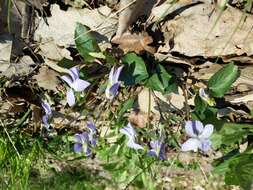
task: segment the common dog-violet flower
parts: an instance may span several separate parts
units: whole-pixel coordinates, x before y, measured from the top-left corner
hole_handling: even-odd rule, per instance
[[[143,147],[135,142],[136,134],[135,130],[134,129],[130,123],[128,123],[126,127],[125,125],[125,127],[120,129],[120,133],[121,133],[127,136],[128,138],[127,146],[136,150],[140,149],[144,149]]]
[[[46,128],[48,130],[50,127],[49,121],[52,116],[52,111],[50,105],[46,102],[42,102],[41,105],[44,111],[45,115],[42,116],[42,121]]]
[[[114,66],[113,66],[109,74],[109,79],[106,90],[105,89],[105,94],[107,99],[111,100],[117,95],[120,84],[120,81],[118,80],[121,72],[123,68],[123,66],[121,66],[118,68],[117,68]]]
[[[75,98],[74,91],[79,92],[81,92],[85,90],[90,84],[90,83],[86,81],[79,78],[79,71],[77,67],[71,67],[73,68],[69,69],[69,75],[71,76],[63,75],[65,76],[61,76],[61,79],[65,81],[68,85],[70,87],[67,91],[67,103],[70,105],[68,106],[73,106],[75,103]]]
[[[206,93],[204,88],[200,88],[199,91],[199,95],[208,105],[213,106],[215,105],[215,100],[209,96],[210,95]]]
[[[91,154],[91,150],[90,146],[96,147],[96,140],[94,136],[96,133],[96,128],[93,122],[88,121],[87,124],[87,128],[89,129],[89,133],[86,132],[80,133],[75,134],[74,139],[75,144],[74,145],[74,152],[78,152],[81,153],[83,152],[87,155],[85,156],[90,156]]]
[[[156,157],[160,159],[161,160],[165,160],[166,158],[165,148],[165,144],[162,142],[158,140],[153,140],[150,142],[151,150],[149,150],[148,155]]]
[[[206,152],[211,148],[211,144],[210,137],[212,135],[214,126],[212,124],[208,124],[204,126],[203,126],[202,122],[198,121],[187,121],[185,125],[185,129],[186,133],[190,138],[184,143],[183,143],[181,147],[182,151],[188,151],[192,150],[195,152],[199,149],[203,152],[205,153]]]
[[[84,133],[79,133],[75,134],[74,139],[75,144],[74,145],[74,152],[79,153],[83,153],[83,152],[87,155],[85,156],[90,156],[91,154],[91,150],[89,146],[89,137],[87,132],[82,132]]]

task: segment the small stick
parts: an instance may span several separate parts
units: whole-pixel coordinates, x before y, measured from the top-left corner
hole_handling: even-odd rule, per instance
[[[184,97],[185,99],[185,105],[186,115],[186,119],[189,120],[190,118],[190,109],[188,103],[188,95],[187,88],[186,84],[183,84],[182,88]]]
[[[208,179],[205,173],[205,172],[197,159],[196,160],[197,162],[201,171],[202,175],[204,176],[204,180],[208,183]]]

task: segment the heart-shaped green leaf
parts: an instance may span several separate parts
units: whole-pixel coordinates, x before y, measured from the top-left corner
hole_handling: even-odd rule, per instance
[[[82,23],[77,23],[75,30],[75,43],[78,51],[83,58],[86,62],[93,62],[96,58],[92,56],[92,53],[99,52],[100,52],[100,49],[95,38],[93,36],[88,27],[81,24]]]
[[[231,63],[221,69],[216,73],[212,76],[208,82],[208,87],[212,96],[215,97],[223,97],[225,93],[229,90],[234,81],[237,79],[238,75],[238,67],[233,64],[234,63]]]
[[[172,83],[171,80],[172,77],[166,70],[162,65],[158,64],[157,64],[154,72],[151,76],[147,81],[146,86],[154,90],[159,91],[163,93],[167,92],[171,91],[170,92],[174,90],[176,86],[175,83]],[[172,87],[173,85],[173,89]]]
[[[121,77],[121,80],[124,81],[125,85],[133,85],[138,83],[144,80],[148,77],[148,73],[146,67],[146,66],[142,58],[138,56],[134,53],[128,53],[130,54],[126,54],[122,59],[123,64],[125,64],[126,65],[123,70]]]

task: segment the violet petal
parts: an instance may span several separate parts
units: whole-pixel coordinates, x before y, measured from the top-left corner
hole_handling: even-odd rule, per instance
[[[212,124],[207,124],[204,128],[202,132],[199,136],[200,139],[206,139],[210,137],[212,135],[214,127]]]
[[[122,70],[124,66],[120,66],[120,67],[115,70],[117,71],[114,71],[114,74],[112,79],[113,83],[117,83]]]
[[[74,146],[74,152],[80,153],[84,151],[83,150],[82,144],[78,143],[75,143]]]
[[[68,102],[69,106],[73,106],[75,103],[75,97],[74,93],[72,89],[69,89],[67,92],[67,104]]]
[[[127,146],[130,148],[132,148],[136,150],[143,149],[145,149],[143,147],[135,142],[134,139],[129,139],[127,143]]]
[[[208,152],[208,151],[211,147],[211,141],[209,139],[205,139],[207,140],[202,141],[199,147],[201,151],[205,153]]]
[[[125,127],[120,129],[120,133],[127,135],[129,139],[134,139],[136,135],[136,133],[134,129],[130,123],[128,123],[126,127],[125,125]]]
[[[77,67],[71,67],[73,68],[69,69],[69,73],[73,81],[77,80],[79,77],[79,71]]]
[[[90,84],[90,83],[84,80],[80,79],[76,79],[72,85],[72,87],[75,91],[80,92],[85,90]]]
[[[68,85],[70,87],[71,87],[73,82],[69,76],[65,75],[63,76],[60,77],[60,78],[65,81]]]
[[[185,129],[186,133],[189,137],[196,137],[200,134],[202,133],[203,129],[203,124],[199,121],[187,121],[185,125]]]
[[[201,142],[197,139],[195,138],[191,138],[189,139],[184,143],[181,145],[181,150],[184,151],[188,151],[192,150],[196,152],[200,146]]]
[[[51,115],[52,113],[52,111],[50,105],[46,102],[42,102],[42,105],[41,103],[43,110],[44,110],[46,115]]]

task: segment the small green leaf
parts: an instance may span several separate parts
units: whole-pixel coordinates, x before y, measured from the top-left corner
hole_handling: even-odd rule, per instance
[[[134,53],[127,53],[122,59],[123,64],[127,65],[125,66],[121,75],[121,80],[125,82],[123,83],[126,85],[133,85],[138,83],[144,80],[148,77],[148,73],[146,67],[146,66],[142,58],[138,56]]]
[[[231,145],[241,140],[245,137],[250,133],[248,129],[250,126],[251,125],[244,124],[228,123],[224,123],[222,127],[218,132],[222,137],[221,142],[222,140],[222,144],[227,145]]]
[[[95,59],[96,58],[92,56],[92,53],[99,52],[100,52],[100,49],[95,38],[93,36],[91,32],[89,32],[89,28],[85,26],[80,23],[77,23],[75,30],[75,43],[78,51],[85,61],[89,62],[93,62]]]
[[[169,92],[173,91],[175,89],[174,87],[177,85],[171,81],[172,77],[166,70],[162,65],[158,64],[157,63],[155,71],[147,81],[146,86],[154,90],[162,92],[162,93]],[[172,87],[173,86],[173,89]]]
[[[131,99],[126,100],[120,108],[118,114],[118,118],[121,118],[125,112],[129,109],[133,107],[134,102],[134,98],[129,98]]]
[[[229,64],[221,69],[216,73],[212,76],[208,82],[208,89],[209,89],[212,96],[215,97],[223,97],[225,93],[229,90],[234,81],[237,79],[238,75],[238,67],[236,66],[232,63]]]

